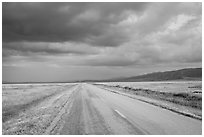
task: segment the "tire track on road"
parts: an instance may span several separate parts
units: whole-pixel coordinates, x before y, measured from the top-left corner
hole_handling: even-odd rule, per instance
[[[70,135],[78,135],[83,133],[82,125],[83,125],[81,121],[82,115],[81,117],[82,111],[82,102],[80,90],[80,87],[78,87],[73,94],[72,99],[72,106],[68,112],[63,115],[63,119],[62,119],[64,122],[63,126],[59,132],[59,134],[65,135],[69,134]]]
[[[3,123],[14,117],[19,115],[20,113],[29,109],[31,109],[31,107],[35,107],[36,106],[45,100],[47,100],[63,92],[64,92],[64,91],[67,87],[70,88],[72,87],[69,86],[63,86],[65,87],[61,87],[59,88],[63,88],[58,92],[58,89],[59,87],[55,88],[57,89],[53,89],[56,90],[56,91],[48,95],[41,97],[37,99],[33,100],[32,101],[25,104],[16,105],[8,108],[3,108],[2,111],[2,121]],[[48,90],[53,90],[52,88],[48,88],[50,89],[45,89]]]
[[[63,104],[61,109],[57,116],[55,117],[50,125],[46,130],[44,134],[50,134],[52,133],[53,135],[54,129],[55,131],[59,123],[62,118],[62,117],[66,112],[68,115],[68,109],[69,111],[72,106],[73,106],[73,102],[71,101],[74,95],[75,90],[77,90],[77,87],[75,87],[72,92],[70,96],[69,94],[68,97],[67,101]],[[61,96],[65,96],[67,95],[63,95]]]

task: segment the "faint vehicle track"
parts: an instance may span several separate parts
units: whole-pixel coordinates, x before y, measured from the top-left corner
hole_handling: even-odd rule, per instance
[[[68,85],[70,86],[60,86],[56,89],[55,93],[53,93],[49,96],[42,99],[29,106],[31,106],[28,108],[24,110],[26,111],[20,111],[18,115],[16,115],[2,124],[2,134],[16,134],[14,135],[23,134],[41,134],[45,133],[46,129],[48,131],[49,129],[53,124],[56,120],[58,116],[62,110],[66,103],[70,101],[70,97],[69,97],[72,93],[72,89],[76,88],[78,86],[72,85]]]
[[[73,104],[68,114],[65,114],[63,121],[65,121],[64,125],[60,132],[60,134],[80,135],[87,134],[98,134],[96,135],[103,134],[111,134],[111,132],[107,127],[103,118],[98,111],[93,105],[90,101],[89,99],[85,98],[82,94],[82,92],[87,92],[88,96],[91,97],[96,97],[96,95],[92,95],[89,91],[85,91],[81,87],[77,90],[76,90],[72,97],[73,97]]]
[[[72,134],[70,135],[76,134],[80,134],[82,133],[81,126],[81,122],[80,124],[81,118],[82,104],[81,100],[81,96],[79,90],[79,88],[77,88],[74,92],[72,98],[72,106],[69,111],[69,112],[65,114],[64,113],[63,120],[65,123],[64,125],[63,123],[63,128],[61,129],[60,134]],[[65,124],[68,123],[70,124]]]
[[[73,97],[75,93],[77,90],[77,88],[74,88],[72,94],[71,92],[71,96],[70,94],[67,99],[63,104],[59,112],[55,118],[53,120],[49,126],[49,128],[48,126],[44,134],[55,134],[56,131],[59,131],[57,129],[59,125],[59,122],[61,122],[62,118],[65,113],[68,114],[70,110],[73,105]],[[56,100],[53,102],[59,101],[57,100],[61,99],[61,97]],[[63,94],[62,96],[64,96]]]
[[[72,88],[68,86],[64,86],[63,89],[63,90],[58,91],[58,89],[55,89],[57,90],[53,93],[45,96],[43,96],[25,104],[16,105],[8,108],[3,108],[2,111],[2,122],[5,122],[11,118],[12,118],[18,115],[20,112],[25,111],[30,108],[35,106],[42,102],[42,101],[54,96],[63,92],[64,92],[65,89],[67,89],[67,87],[70,88]],[[48,88],[47,90],[49,90]]]

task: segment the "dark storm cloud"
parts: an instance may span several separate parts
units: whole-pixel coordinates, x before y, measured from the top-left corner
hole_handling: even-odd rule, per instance
[[[134,61],[132,61],[129,59],[125,57],[117,56],[98,56],[94,58],[90,58],[84,61],[86,62],[83,64],[84,63],[79,63],[84,65],[95,66],[117,66],[115,67],[120,66],[130,66],[134,64]]]
[[[25,55],[34,54],[38,55],[45,54],[52,54],[50,55],[57,54],[77,54],[81,55],[88,54],[96,54],[97,52],[97,50],[93,47],[83,44],[77,44],[77,45],[73,43],[56,43],[38,42],[10,42],[6,43],[3,43],[2,48],[3,46],[4,53],[3,51],[3,56],[16,55]]]
[[[96,46],[98,45],[109,46],[119,46],[123,41],[128,40],[126,36],[119,33],[123,33],[118,30],[114,32],[109,32],[112,24],[115,24],[127,17],[123,15],[123,11],[131,11],[138,12],[138,14],[144,10],[147,4],[145,3],[80,3],[3,3],[3,40],[5,42],[17,41],[50,42],[62,42],[66,41],[83,42],[87,42]]]
[[[100,67],[105,66],[110,67],[117,66],[128,67],[136,65],[147,64],[189,63],[198,62],[202,62],[202,33],[201,29],[202,11],[202,3],[3,3],[3,11],[2,15],[3,23],[2,27],[3,41],[3,63],[14,62],[18,62],[23,58],[25,64],[34,61],[36,62],[47,61],[48,64],[53,62],[61,66],[65,65],[92,66]]]

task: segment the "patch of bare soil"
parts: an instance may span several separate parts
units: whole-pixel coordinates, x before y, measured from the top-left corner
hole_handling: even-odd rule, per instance
[[[4,118],[2,125],[2,134],[7,135],[7,134],[20,135],[26,135],[24,134],[30,135],[35,134],[35,135],[39,134],[44,134],[53,121],[57,116],[69,100],[71,100],[70,97],[73,91],[72,89],[75,88],[72,86],[61,86],[57,88],[55,92],[46,96],[41,97],[28,103],[22,105],[16,106],[14,106],[8,110],[6,112],[6,108],[3,108],[5,111],[3,114],[3,118]]]

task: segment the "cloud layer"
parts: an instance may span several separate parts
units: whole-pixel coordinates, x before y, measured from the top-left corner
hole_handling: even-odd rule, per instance
[[[2,3],[2,14],[3,54],[3,66],[25,66],[34,63],[47,63],[48,65],[62,67],[72,66],[113,67],[122,67],[128,69],[131,67],[140,67],[143,65],[155,65],[176,64],[188,64],[192,67],[195,63],[200,65],[202,62],[202,3]]]

